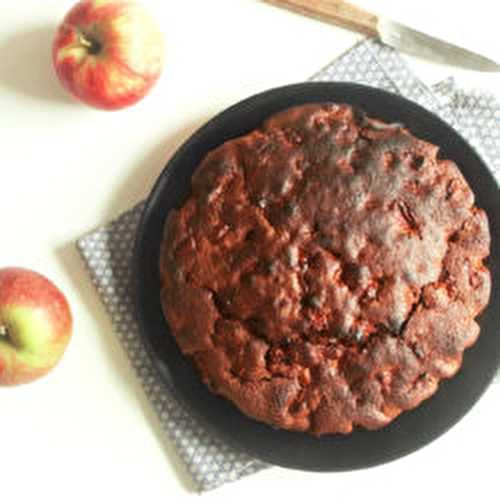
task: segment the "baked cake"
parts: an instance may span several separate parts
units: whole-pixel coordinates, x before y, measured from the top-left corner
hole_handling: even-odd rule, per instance
[[[180,209],[168,213],[161,251],[161,299],[166,319],[182,353],[192,359],[203,380],[213,392],[232,401],[244,414],[277,427],[316,434],[351,432],[354,426],[377,430],[434,394],[441,379],[453,376],[461,366],[463,351],[475,342],[480,331],[475,319],[489,301],[490,275],[482,260],[489,255],[490,237],[486,212],[474,206],[474,195],[454,162],[438,157],[438,147],[415,137],[400,124],[388,124],[369,118],[351,106],[328,103],[295,107],[269,118],[258,131],[225,143],[207,155],[192,177],[192,193]]]

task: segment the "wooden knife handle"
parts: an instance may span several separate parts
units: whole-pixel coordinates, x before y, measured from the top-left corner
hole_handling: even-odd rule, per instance
[[[273,4],[285,7],[291,10],[326,21],[347,29],[356,31],[366,35],[376,37],[378,34],[377,28],[378,20],[377,16],[345,1],[339,0],[267,0]]]

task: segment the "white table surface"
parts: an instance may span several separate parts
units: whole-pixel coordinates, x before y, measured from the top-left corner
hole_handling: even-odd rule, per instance
[[[15,265],[33,268],[49,276],[64,289],[71,303],[75,320],[74,337],[62,362],[49,376],[33,384],[12,389],[0,389],[0,496],[6,499],[40,499],[121,498],[161,499],[188,496],[193,490],[170,444],[162,438],[157,420],[149,408],[74,247],[75,238],[109,220],[145,196],[173,151],[199,126],[217,112],[240,99],[270,87],[303,80],[354,44],[358,36],[275,8],[253,0],[147,0],[165,31],[168,55],[164,75],[152,94],[138,106],[115,113],[99,112],[69,100],[55,79],[50,62],[50,44],[55,27],[71,4],[72,0],[26,0],[11,2],[2,1],[0,32],[0,209],[1,219],[0,266]],[[499,498],[500,384],[492,385],[474,409],[448,433],[423,449],[395,462],[363,471],[319,475],[274,468],[206,494],[207,498],[309,497],[411,499],[430,494],[458,499],[481,494],[482,498]],[[452,0],[407,2],[384,0],[359,0],[359,4],[500,58],[498,27],[500,4],[489,0],[459,2]],[[461,85],[488,88],[500,94],[500,77],[456,70],[409,59],[411,66],[429,84],[453,73]]]

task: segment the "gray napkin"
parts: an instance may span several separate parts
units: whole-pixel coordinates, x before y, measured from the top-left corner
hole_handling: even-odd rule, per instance
[[[143,207],[142,202],[107,225],[81,238],[77,245],[99,294],[106,307],[120,341],[123,346],[166,435],[172,440],[199,491],[206,491],[256,472],[268,466],[232,448],[209,433],[197,419],[178,401],[174,399],[169,388],[164,386],[154,368],[142,343],[133,311],[130,264],[135,233]],[[500,135],[499,131],[500,107],[493,97],[479,92],[465,92],[457,88],[452,78],[429,88],[413,75],[399,55],[391,49],[371,40],[365,40],[313,76],[312,81],[346,81],[363,83],[400,94],[416,102],[441,116],[466,137],[484,158],[496,176],[497,182],[500,177]]]

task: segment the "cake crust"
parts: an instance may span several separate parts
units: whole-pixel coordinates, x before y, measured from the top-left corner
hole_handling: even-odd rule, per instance
[[[191,358],[206,385],[214,392],[232,401],[244,414],[277,427],[316,434],[352,432],[354,426],[377,430],[434,394],[441,379],[453,376],[461,366],[463,351],[475,342],[480,331],[475,319],[489,302],[491,276],[483,261],[489,255],[490,237],[486,213],[474,205],[474,195],[454,162],[438,158],[438,147],[416,138],[400,124],[384,124],[347,105],[324,103],[291,108],[268,119],[260,129],[228,142],[208,154],[194,174],[191,195],[179,210],[172,210],[166,220],[160,260],[162,306],[171,331],[183,354]]]

